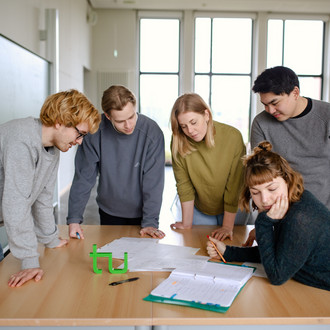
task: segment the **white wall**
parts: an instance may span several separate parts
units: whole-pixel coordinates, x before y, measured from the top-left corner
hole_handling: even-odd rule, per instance
[[[137,31],[136,10],[97,10],[97,23],[92,29],[92,38],[93,42],[92,49],[92,61],[94,85],[93,98],[99,108],[102,94],[97,92],[97,72],[110,73],[127,73],[128,77],[127,83],[127,87],[137,94],[136,85],[136,71],[138,66],[137,51]],[[115,48],[118,52],[117,58],[114,55]]]
[[[35,53],[46,58],[45,41],[39,41],[39,30],[45,29],[45,9],[49,8],[58,10],[59,24],[59,91],[73,88],[83,91],[84,85],[84,67],[91,69],[91,26],[86,22],[87,10],[87,0],[0,0],[0,33]],[[71,183],[74,171],[74,158],[75,150],[71,150],[66,153],[61,153],[61,157],[58,182],[59,192],[64,191]]]

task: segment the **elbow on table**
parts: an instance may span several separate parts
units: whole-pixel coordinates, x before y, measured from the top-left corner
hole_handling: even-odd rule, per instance
[[[268,277],[269,280],[272,285],[274,285],[278,286],[283,284],[289,280],[289,278],[285,277],[286,278],[282,277]]]

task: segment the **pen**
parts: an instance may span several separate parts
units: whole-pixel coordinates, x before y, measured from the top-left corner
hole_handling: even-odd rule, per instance
[[[129,282],[135,281],[139,279],[139,277],[133,277],[135,278],[131,278],[123,280],[110,283],[109,284],[109,285],[114,286],[124,283]]]
[[[218,249],[213,241],[211,241],[209,235],[207,235],[207,237],[212,244],[215,249],[221,258],[224,263],[226,263],[226,261]]]
[[[79,240],[80,238],[80,234],[77,232],[76,231],[76,235]]]

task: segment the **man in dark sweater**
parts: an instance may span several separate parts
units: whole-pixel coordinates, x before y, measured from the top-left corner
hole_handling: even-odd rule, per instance
[[[112,86],[104,92],[102,100],[103,115],[99,130],[93,135],[87,135],[77,152],[75,162],[75,174],[69,197],[69,210],[67,219],[70,237],[76,237],[78,232],[80,237],[85,238],[80,226],[83,221],[83,214],[90,195],[91,190],[95,184],[98,176],[97,202],[99,207],[101,225],[141,225],[140,235],[149,235],[155,238],[161,238],[166,235],[158,229],[159,216],[164,185],[164,167],[165,163],[164,136],[156,122],[141,114],[136,114],[136,99],[132,92],[123,86]]]

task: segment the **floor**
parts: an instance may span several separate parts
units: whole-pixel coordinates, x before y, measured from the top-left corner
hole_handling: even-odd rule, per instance
[[[160,216],[159,228],[169,225],[174,222],[175,216],[171,211],[171,207],[174,199],[176,195],[176,186],[173,171],[171,166],[165,166],[165,185],[163,195],[163,200],[161,209]],[[99,218],[98,207],[95,200],[96,196],[96,185],[92,191],[84,213],[84,224],[87,225],[99,224]],[[58,224],[66,224],[66,220],[68,209],[68,201],[69,191],[68,191],[62,195],[60,199],[60,209],[58,215]]]

